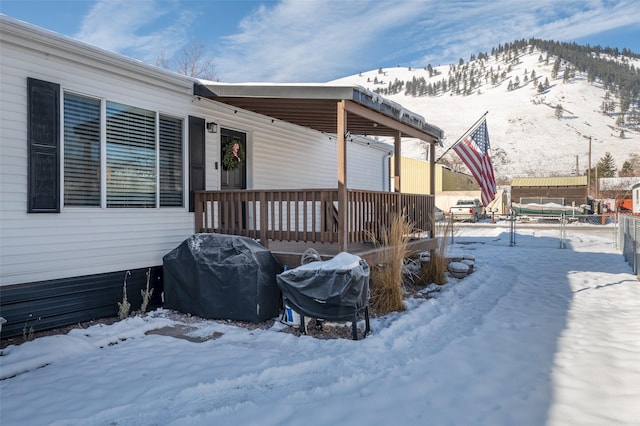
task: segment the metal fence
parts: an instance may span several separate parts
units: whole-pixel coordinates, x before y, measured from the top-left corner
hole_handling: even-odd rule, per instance
[[[557,215],[549,214],[527,215],[513,215],[503,218],[509,222],[510,246],[516,245],[516,238],[518,233],[518,229],[544,229],[557,232],[557,238],[552,238],[560,248],[567,248],[568,237],[574,229],[578,229],[583,232],[588,230],[601,234],[610,232],[611,236],[617,247],[618,234],[617,221],[617,215],[583,215],[561,214]]]
[[[640,217],[627,215],[619,215],[618,227],[619,229],[619,238],[620,248],[625,259],[632,267],[635,274],[640,275]]]
[[[640,277],[640,216],[625,214],[586,215],[582,216],[562,215],[530,215],[524,216],[512,214],[505,216],[501,216],[499,221],[508,225],[509,239],[509,246],[521,245],[524,237],[529,235],[528,231],[546,230],[546,238],[541,239],[540,247],[558,247],[562,249],[567,248],[574,232],[586,232],[609,237],[631,267],[634,273]],[[490,226],[481,223],[465,225],[471,228],[475,226]],[[454,227],[451,225],[451,243],[454,243]],[[531,238],[525,244],[529,246]]]
[[[640,216],[625,215],[622,214],[618,215],[597,215],[579,216],[561,215],[557,216],[549,215],[530,215],[526,217],[514,216],[509,216],[510,226],[510,245],[516,245],[517,226],[524,226],[525,223],[531,225],[538,223],[558,223],[558,240],[560,248],[566,248],[567,234],[569,227],[566,225],[574,223],[582,223],[586,225],[596,225],[595,227],[589,227],[588,229],[596,230],[601,227],[597,225],[614,225],[612,229],[612,233],[616,247],[620,249],[625,259],[632,268],[634,274],[640,275]],[[583,231],[588,228],[579,228]]]

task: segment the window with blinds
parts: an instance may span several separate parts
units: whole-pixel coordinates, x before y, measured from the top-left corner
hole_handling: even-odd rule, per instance
[[[182,145],[183,135],[183,120],[178,118],[169,117],[160,115],[159,120],[159,173],[160,207],[182,207],[184,203],[183,156],[183,149]]]
[[[66,93],[64,97],[64,206],[100,206],[100,100]]]
[[[115,208],[130,207],[156,207],[156,112],[113,102],[106,102],[106,167],[107,207]]]
[[[184,156],[183,143],[184,119],[162,115],[152,111],[113,102],[106,101],[106,120],[101,114],[102,100],[69,93],[64,93],[64,203],[65,207],[82,206],[101,207],[101,180],[106,181],[106,206],[111,208],[134,207],[154,208],[159,203],[159,207],[184,207]],[[106,130],[106,150],[102,153],[101,132],[103,124]],[[106,157],[106,170],[101,170],[102,157]]]

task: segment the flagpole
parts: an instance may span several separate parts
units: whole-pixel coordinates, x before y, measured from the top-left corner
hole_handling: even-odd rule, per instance
[[[453,148],[459,143],[470,133],[475,130],[475,129],[486,116],[487,115],[489,111],[486,111],[464,134],[453,144],[448,148],[441,155],[435,162],[436,163],[442,159],[444,155],[445,155]]]

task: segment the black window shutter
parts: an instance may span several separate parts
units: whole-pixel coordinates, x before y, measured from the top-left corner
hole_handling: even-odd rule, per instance
[[[189,116],[189,212],[195,212],[195,200],[194,191],[205,190],[205,120],[197,117]]]
[[[28,110],[27,125],[28,160],[28,191],[27,209],[28,213],[60,213],[60,105],[59,101],[60,91],[60,86],[54,83],[28,78],[27,85],[28,90],[27,99]]]

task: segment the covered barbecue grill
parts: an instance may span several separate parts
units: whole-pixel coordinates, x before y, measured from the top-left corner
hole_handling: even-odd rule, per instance
[[[278,316],[281,299],[276,282],[276,276],[281,270],[280,265],[269,251],[254,240],[246,237],[220,234],[202,234],[193,234],[163,258],[165,307],[207,318],[237,320],[258,323]]]
[[[277,284],[283,294],[284,302],[301,316],[300,329],[304,334],[304,316],[318,319],[340,321],[352,321],[353,339],[357,339],[357,321],[359,313],[364,313],[366,326],[365,335],[370,331],[368,310],[369,290],[369,266],[364,260],[357,256],[347,253],[343,251],[330,260],[313,262],[283,272],[277,276]]]

